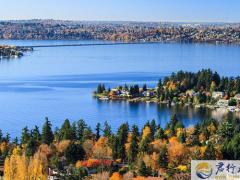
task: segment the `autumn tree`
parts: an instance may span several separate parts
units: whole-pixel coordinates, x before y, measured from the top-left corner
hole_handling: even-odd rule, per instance
[[[107,159],[111,158],[111,154],[112,154],[111,150],[108,144],[108,138],[104,137],[100,137],[98,141],[94,144],[93,149],[93,157],[99,159]]]
[[[142,138],[140,142],[140,147],[139,147],[141,152],[150,152],[150,148],[151,136],[151,130],[149,126],[145,126],[143,129],[142,136]]]

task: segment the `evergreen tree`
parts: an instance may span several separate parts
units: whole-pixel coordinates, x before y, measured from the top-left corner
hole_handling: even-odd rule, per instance
[[[96,130],[96,139],[97,141],[100,137],[100,131],[101,127],[100,123],[97,123],[95,130]]]
[[[66,119],[63,124],[60,130],[60,135],[62,140],[71,140],[73,135],[73,133],[71,125],[69,120],[67,119]]]
[[[112,134],[111,127],[106,120],[104,124],[103,135],[104,137],[108,137],[108,139],[111,135]]]
[[[237,77],[236,80],[236,92],[239,93],[240,93],[240,77]]]
[[[2,142],[3,138],[3,134],[1,128],[0,130],[0,142]]]
[[[148,136],[146,137],[145,138],[141,140],[140,145],[140,151],[144,153],[150,153],[151,151],[150,145],[151,141],[151,137]]]
[[[164,147],[160,149],[159,156],[157,162],[158,165],[163,168],[167,168],[168,164],[168,151],[166,146],[164,146]]]
[[[45,118],[45,122],[42,129],[42,143],[50,145],[48,144],[51,144],[53,142],[54,136],[51,128],[52,126],[49,120],[47,119],[49,118]]]
[[[144,84],[142,89],[144,90],[142,91],[147,91],[147,86],[148,85]]]
[[[112,136],[111,134],[111,138],[108,138],[112,141],[110,143],[112,151],[112,156],[114,160],[118,159],[119,154],[118,153],[118,141],[117,137],[113,134]]]
[[[31,155],[32,157],[37,149],[37,143],[33,137],[32,136],[28,142],[27,141],[26,147],[26,151],[25,152],[26,156],[30,157]]]
[[[155,138],[158,139],[162,139],[166,138],[166,134],[165,136],[164,131],[160,126],[159,128],[158,126],[157,131]]]
[[[35,141],[39,143],[40,141],[41,143],[41,135],[39,129],[38,125],[37,127],[36,125],[35,127],[31,132],[31,136],[34,140]]]
[[[144,161],[142,160],[139,168],[138,173],[141,177],[142,176],[146,177],[147,175],[147,168]]]
[[[11,142],[10,141],[10,134],[8,133],[6,133],[6,138],[5,138],[7,143]]]
[[[72,132],[72,134],[71,137],[72,135],[72,140],[77,140],[77,127],[76,122],[73,122],[71,127],[72,131],[71,129]]]
[[[157,98],[161,101],[163,101],[164,97],[163,98],[164,93],[164,89],[163,86],[162,81],[160,78],[157,85]]]
[[[127,123],[125,123],[121,125],[118,130],[117,134],[118,148],[118,152],[119,158],[123,161],[125,161],[126,157],[125,145],[127,141],[128,135],[129,127]]]
[[[214,146],[210,141],[207,145],[207,147],[205,153],[204,159],[209,160],[215,160],[216,158],[216,156]]]
[[[83,148],[80,144],[72,143],[67,147],[67,148],[65,152],[65,156],[68,162],[74,164],[79,160],[83,160],[85,156],[85,152]]]
[[[22,131],[21,140],[21,144],[27,144],[28,140],[29,142],[30,136],[29,132],[28,127],[24,127]]]
[[[18,145],[18,137],[15,137],[13,141],[14,145]]]
[[[229,141],[227,140],[226,139],[222,145],[221,149],[223,156],[224,159],[233,160],[240,160],[240,153],[239,155],[240,149],[240,134],[235,134],[233,138]]]
[[[99,84],[97,88],[97,93],[100,94],[104,92],[105,90],[105,85],[103,84]]]
[[[153,140],[156,133],[157,127],[155,119],[153,119],[150,123],[149,128],[150,126],[151,134],[151,139]]]
[[[139,135],[138,128],[135,124],[132,128],[132,133],[131,137],[129,150],[128,153],[128,161],[130,164],[134,163],[136,159],[136,155],[138,154],[138,144],[139,140],[138,139]]]
[[[170,128],[171,134],[173,137],[176,133],[176,126],[178,122],[178,120],[176,114],[173,114],[170,121]]]
[[[84,131],[87,126],[84,120],[82,120],[82,119],[78,121],[77,124],[77,139],[81,141],[82,141],[84,133]]]
[[[89,126],[85,128],[84,131],[82,140],[83,142],[87,140],[88,139],[93,139],[94,135],[93,137],[93,131],[92,133],[91,126],[90,128]]]

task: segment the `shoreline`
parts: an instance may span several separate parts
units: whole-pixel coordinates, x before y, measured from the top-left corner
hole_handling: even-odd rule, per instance
[[[106,95],[98,94],[93,94],[93,97],[101,101],[126,101],[132,103],[151,103],[161,105],[167,105],[167,107],[172,107],[180,105],[180,106],[191,107],[196,109],[201,108],[206,108],[212,110],[223,110],[229,112],[235,113],[239,113],[240,112],[240,108],[231,106],[227,107],[221,107],[215,104],[199,104],[187,103],[181,104],[183,103],[177,103],[165,101],[158,101],[157,98],[149,98],[151,99],[139,97],[134,98],[118,97],[112,98]]]

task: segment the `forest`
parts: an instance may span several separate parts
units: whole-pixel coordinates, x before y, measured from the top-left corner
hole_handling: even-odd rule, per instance
[[[240,120],[234,118],[230,115],[220,122],[213,119],[204,120],[194,126],[185,127],[181,120],[174,113],[165,127],[160,126],[154,119],[147,122],[142,128],[135,125],[130,126],[127,122],[120,125],[117,130],[112,129],[108,122],[101,124],[97,123],[94,129],[88,126],[84,120],[70,122],[67,118],[63,123],[61,127],[53,129],[51,123],[47,117],[41,129],[36,126],[32,129],[24,126],[20,139],[16,138],[12,141],[9,134],[4,135],[0,132],[0,150],[1,156],[4,160],[4,178],[8,180],[17,179],[46,179],[52,177],[63,179],[108,179],[112,180],[133,179],[147,179],[147,177],[157,177],[161,179],[190,179],[190,163],[192,159],[199,160],[232,159],[236,160],[240,158]]]

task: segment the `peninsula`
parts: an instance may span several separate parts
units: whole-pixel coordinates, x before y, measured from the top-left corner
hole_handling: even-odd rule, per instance
[[[172,73],[171,75],[159,80],[157,87],[152,88],[148,88],[145,83],[141,88],[137,84],[128,86],[128,85],[121,86],[111,89],[106,90],[104,84],[99,84],[96,91],[94,92],[94,96],[101,100],[127,100],[131,102],[152,102],[162,104],[166,104],[173,105],[177,104],[188,105],[192,105],[196,107],[208,107],[213,109],[218,108],[222,108],[234,112],[240,112],[240,77],[232,78],[234,77],[222,77],[216,72],[214,72],[209,69],[204,69],[196,73],[180,71],[176,73]]]
[[[24,47],[14,46],[0,45],[0,59],[7,58],[16,58],[21,57],[25,54],[23,53],[27,51],[31,51],[34,49],[30,48],[26,48]]]

